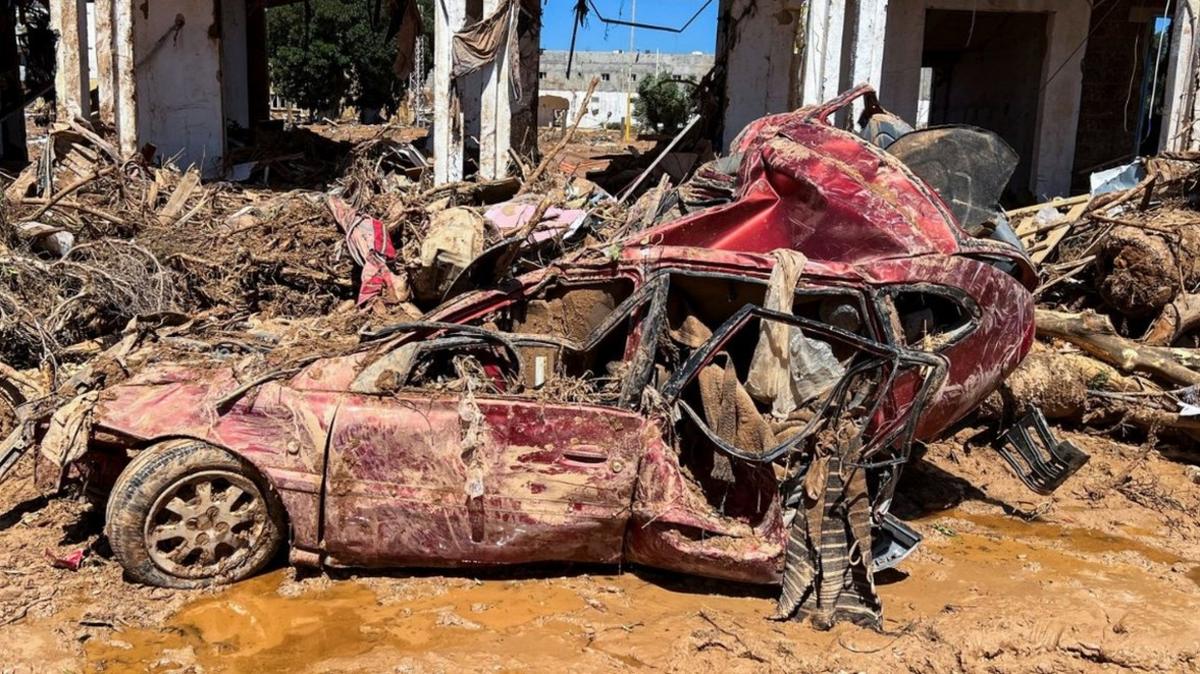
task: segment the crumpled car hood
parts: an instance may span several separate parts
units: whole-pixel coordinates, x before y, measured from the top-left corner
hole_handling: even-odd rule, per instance
[[[227,366],[215,367],[202,367],[183,365],[166,365],[153,367],[141,372],[122,383],[104,390],[96,409],[95,420],[99,426],[140,438],[149,438],[167,435],[190,435],[206,433],[217,417],[216,404],[221,397],[239,386],[233,368]]]
[[[824,121],[836,106],[835,101],[825,106],[765,117],[749,125],[735,140],[730,153],[742,156],[736,176],[727,176],[734,189],[732,204],[710,208],[638,233],[635,239],[659,245],[696,247],[763,254],[780,248],[798,250],[811,260],[856,265],[889,259],[974,252],[1019,257],[1015,252],[969,236],[960,226],[939,196],[895,157],[852,134]]]

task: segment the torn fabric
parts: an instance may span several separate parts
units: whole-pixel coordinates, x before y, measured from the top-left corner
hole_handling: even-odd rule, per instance
[[[503,48],[507,66],[510,70],[509,85],[511,89],[511,99],[518,101],[523,100],[520,75],[520,61],[518,45],[517,24],[520,7],[516,0],[504,0],[491,14],[455,33],[452,38],[452,66],[451,73],[452,83],[466,75],[481,69],[497,61]]]
[[[398,3],[403,5],[403,9],[398,13],[399,18],[398,23],[395,27],[395,36],[396,56],[393,63],[393,71],[396,77],[401,80],[406,80],[417,65],[415,61],[417,40],[422,28],[422,21],[416,0],[394,0],[393,5]]]
[[[771,414],[776,419],[784,419],[800,406],[832,388],[846,372],[827,342],[806,336],[800,328],[773,321],[763,324],[747,376],[746,389],[755,400],[772,406]],[[806,262],[805,256],[797,251],[782,249],[773,252],[776,262],[768,282],[763,308],[787,314],[792,313],[796,287]]]
[[[871,565],[871,527],[869,498],[864,469],[855,465],[860,443],[855,440],[848,442],[838,442],[831,453],[815,456],[804,479],[795,484],[785,500],[796,508],[789,526],[782,589],[777,605],[776,618],[809,617],[818,628],[829,629],[836,621],[847,620],[867,626],[879,626],[881,619],[881,603],[875,590]]]
[[[408,290],[404,279],[393,273],[386,264],[395,257],[395,251],[385,227],[381,221],[361,214],[340,198],[332,196],[328,200],[328,206],[335,220],[344,233],[348,250],[355,261],[362,269],[357,305],[361,306],[376,296],[383,296],[386,300],[400,302],[408,300]]]
[[[41,453],[56,466],[64,467],[76,461],[86,453],[92,424],[94,409],[99,400],[99,392],[93,391],[78,396],[58,409],[51,417],[48,428],[41,442]]]

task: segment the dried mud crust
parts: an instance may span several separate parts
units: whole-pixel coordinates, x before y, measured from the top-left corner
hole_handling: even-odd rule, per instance
[[[167,442],[145,450],[128,465],[116,482],[108,502],[105,528],[114,556],[126,570],[132,580],[161,587],[190,589],[234,582],[249,577],[263,568],[277,552],[284,539],[284,511],[278,498],[255,469],[243,460],[221,449],[198,441]],[[191,568],[204,562],[198,559],[187,565],[185,556],[174,568],[168,556],[153,549],[150,533],[153,523],[147,521],[163,509],[162,501],[173,496],[173,489],[196,475],[216,475],[242,479],[240,492],[257,507],[248,533],[249,545],[246,549],[235,549],[223,563],[210,565],[211,572]],[[181,528],[196,528],[186,517],[176,525]],[[211,506],[208,511],[216,515],[217,506]]]

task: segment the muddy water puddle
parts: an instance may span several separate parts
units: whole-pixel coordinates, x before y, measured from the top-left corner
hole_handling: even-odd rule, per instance
[[[519,662],[516,672],[530,667],[550,671],[570,664],[585,649],[591,650],[597,670],[610,660],[629,666],[643,666],[639,653],[661,657],[666,653],[649,640],[638,649],[605,647],[618,635],[626,642],[633,630],[674,611],[694,612],[701,606],[753,622],[768,614],[773,602],[760,598],[701,594],[671,590],[630,574],[509,581],[424,578],[333,581],[319,590],[280,590],[289,586],[285,571],[277,571],[188,604],[159,629],[130,630],[85,646],[90,671],[176,671],[190,666],[208,672],[375,671],[375,665],[391,667],[410,658],[429,664],[429,655],[445,666],[475,670],[506,668],[504,663]],[[660,636],[671,635],[670,626],[659,626]]]
[[[968,521],[992,533],[1022,541],[1042,541],[1055,542],[1062,550],[1089,555],[1112,553],[1134,552],[1153,563],[1172,564],[1189,561],[1176,553],[1143,543],[1135,539],[1091,528],[1068,527],[1037,520],[1027,521],[999,514],[986,514],[955,511],[951,517]]]
[[[707,617],[717,617],[728,628],[784,643],[799,653],[826,653],[857,627],[817,633],[805,624],[772,622],[773,594],[672,576],[623,574],[473,581],[462,577],[388,577],[295,583],[282,569],[191,602],[159,628],[125,630],[84,643],[88,671],[320,672],[421,671],[604,671],[617,668],[678,667],[685,665],[698,630],[712,629]],[[1167,580],[1126,555],[1113,558],[1107,553],[1135,553],[1152,564],[1191,564],[1171,552],[1103,532],[955,510],[916,523],[928,535],[925,548],[879,584],[889,626],[945,614],[948,609],[984,616],[1066,614],[1101,616],[1116,607],[1147,630],[1175,631],[1193,617],[1200,566]],[[854,632],[850,640],[880,640],[874,633]]]

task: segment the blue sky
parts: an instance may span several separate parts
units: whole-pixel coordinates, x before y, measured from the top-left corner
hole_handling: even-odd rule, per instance
[[[700,51],[712,54],[715,44],[717,8],[719,0],[714,0],[683,33],[674,33],[641,29],[636,30],[635,45],[638,50],[659,50],[665,52],[683,52]],[[541,47],[548,49],[569,49],[575,0],[549,0],[543,4],[542,16]],[[704,0],[637,0],[637,21],[675,27],[681,26],[704,4]],[[629,49],[630,27],[604,24],[590,11],[587,23],[579,28],[576,44],[576,50],[598,50]],[[593,0],[595,5],[606,18],[630,19],[632,0]]]

